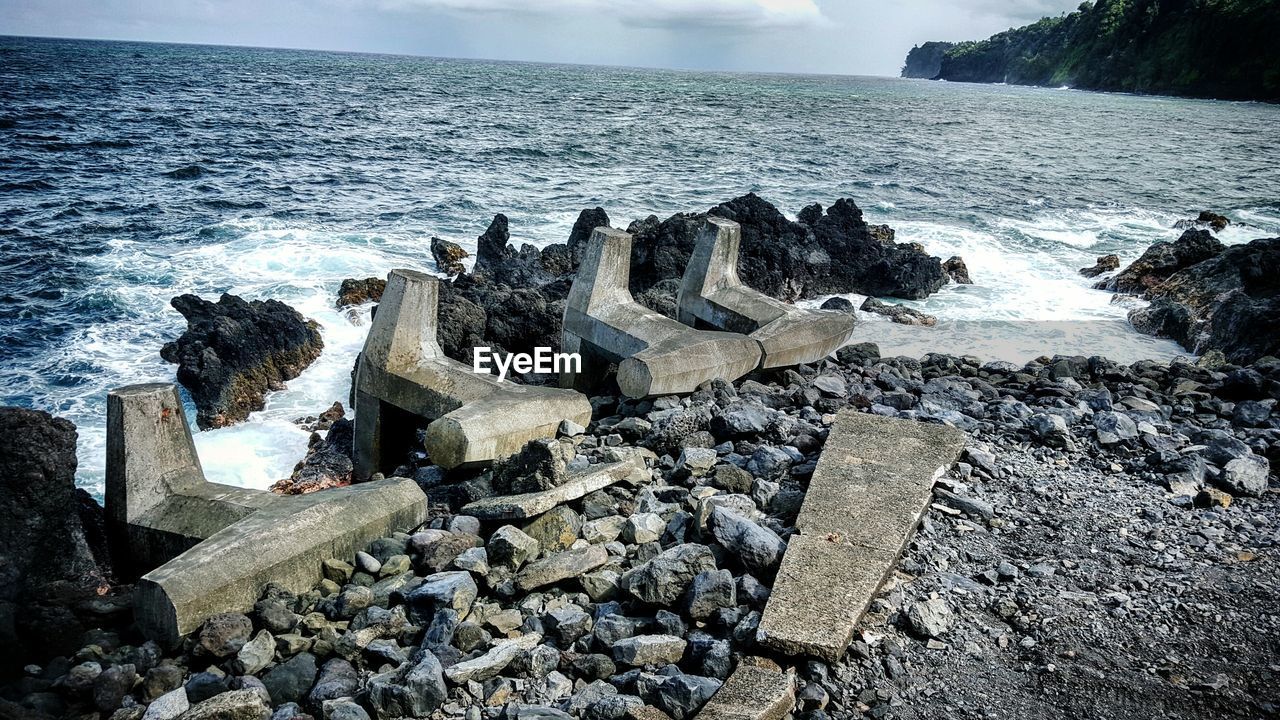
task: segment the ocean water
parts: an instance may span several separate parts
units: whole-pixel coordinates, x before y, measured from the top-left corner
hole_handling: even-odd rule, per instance
[[[100,494],[104,468],[105,393],[114,386],[175,378],[157,352],[185,326],[167,300],[183,292],[282,299],[322,324],[327,348],[319,360],[243,425],[197,435],[202,462],[213,479],[259,488],[284,475],[303,454],[307,436],[290,421],[347,397],[348,371],[367,329],[332,306],[339,281],[405,266],[433,272],[428,239],[435,234],[471,247],[495,212],[509,215],[515,243],[563,242],[580,208],[603,205],[617,226],[643,216],[701,209],[746,192],[757,191],[792,216],[806,204],[853,197],[870,217],[941,256],[963,255],[977,284],[951,287],[914,306],[941,318],[935,331],[911,331],[869,318],[859,332],[895,351],[948,350],[1012,359],[1083,348],[1123,359],[1172,357],[1179,348],[1132,332],[1123,319],[1130,306],[1091,289],[1075,271],[1107,252],[1131,261],[1152,241],[1175,238],[1174,221],[1210,207],[1240,222],[1223,235],[1228,243],[1280,234],[1280,106],[860,77],[711,73],[470,61],[315,52],[0,37],[0,403],[45,409],[73,420],[80,430],[78,483]]]

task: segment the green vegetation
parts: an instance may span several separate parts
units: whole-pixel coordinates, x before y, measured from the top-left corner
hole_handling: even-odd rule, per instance
[[[1085,89],[1236,99],[1280,101],[1280,0],[1099,0],[1081,4],[1076,12],[1000,33],[984,41],[961,43],[943,52],[937,77],[951,81],[986,82],[1055,86],[1064,85]]]

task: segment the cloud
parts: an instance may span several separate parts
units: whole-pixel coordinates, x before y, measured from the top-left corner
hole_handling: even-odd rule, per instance
[[[614,19],[628,25],[661,28],[699,27],[751,30],[817,26],[828,22],[814,0],[382,0],[383,7],[448,11],[458,14],[507,14],[516,13],[552,16],[579,15],[595,19]]]

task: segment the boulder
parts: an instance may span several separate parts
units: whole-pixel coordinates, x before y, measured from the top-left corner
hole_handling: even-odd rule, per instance
[[[1174,242],[1157,242],[1148,247],[1140,257],[1114,276],[1098,282],[1095,288],[1123,294],[1142,295],[1177,272],[1215,256],[1224,250],[1224,246],[1209,231],[1190,229]]]
[[[338,308],[344,308],[371,302],[379,302],[387,281],[383,278],[371,277],[362,279],[348,278],[343,280],[340,286],[336,303]]]
[[[0,671],[16,670],[25,664],[57,654],[69,654],[79,648],[83,628],[70,610],[80,601],[94,595],[109,568],[101,508],[84,490],[75,487],[77,433],[74,424],[43,412],[3,406],[0,410],[0,503],[5,519],[0,522],[0,646],[7,650],[0,655]]]
[[[264,407],[264,393],[283,387],[283,383],[296,377],[319,356],[324,345],[317,323],[306,319],[291,307],[276,300],[250,301],[225,293],[216,304],[194,295],[187,294],[172,298],[171,305],[187,319],[187,329],[178,339],[165,345],[160,352],[164,359],[178,365],[177,378],[190,392],[197,408],[197,425],[202,429],[223,427],[245,419],[250,413]]]
[[[1196,218],[1189,218],[1177,221],[1174,225],[1175,229],[1190,229],[1207,227],[1216,232],[1224,230],[1231,222],[1228,218],[1222,215],[1211,211],[1206,210],[1200,212]]]
[[[859,310],[885,316],[894,322],[900,324],[916,326],[936,326],[937,318],[917,310],[898,304],[885,303],[873,297],[868,297],[861,306]]]
[[[281,494],[302,494],[330,488],[347,486],[352,482],[354,423],[350,420],[342,418],[334,422],[323,438],[317,431],[311,434],[306,454],[294,469],[290,477],[274,483],[270,489]]]
[[[661,606],[671,606],[684,595],[695,576],[704,571],[717,569],[714,557],[707,546],[689,543],[675,546],[663,552],[644,563],[624,573],[621,582],[623,588],[634,597],[649,604]]]
[[[1092,278],[1113,271],[1119,268],[1120,263],[1118,255],[1113,254],[1110,254],[1098,257],[1094,266],[1080,269],[1079,272],[1083,277]]]
[[[461,261],[470,256],[468,252],[456,243],[433,236],[430,245],[432,256],[439,271],[447,275],[455,275],[465,272],[465,267]]]
[[[1202,261],[1181,270],[1147,290],[1150,306],[1132,311],[1128,318],[1139,331],[1173,339],[1192,352],[1201,354],[1214,350],[1221,351],[1229,362],[1244,365],[1268,355],[1280,355],[1280,238],[1257,240],[1225,249]]]

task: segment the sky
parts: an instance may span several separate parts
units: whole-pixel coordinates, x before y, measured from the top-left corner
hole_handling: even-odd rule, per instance
[[[694,69],[877,75],[897,75],[909,48],[924,41],[980,39],[996,32],[1075,9],[1080,0],[0,0],[0,34],[244,45],[476,58]]]

